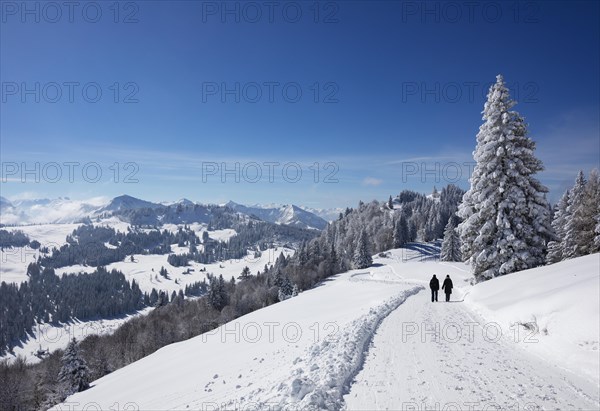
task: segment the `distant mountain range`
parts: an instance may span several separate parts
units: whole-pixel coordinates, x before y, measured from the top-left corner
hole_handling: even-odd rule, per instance
[[[121,195],[108,201],[104,198],[97,198],[86,201],[72,200],[67,197],[60,197],[56,199],[36,199],[20,200],[12,202],[0,196],[0,223],[5,225],[43,223],[71,223],[83,221],[88,219],[105,218],[115,216],[123,220],[138,224],[207,222],[214,213],[216,208],[225,207],[233,211],[246,216],[277,224],[321,230],[326,227],[328,222],[336,218],[341,209],[329,210],[314,210],[294,205],[247,206],[230,201],[222,206],[208,205],[193,202],[184,198],[174,202],[156,203],[140,199],[127,195]]]
[[[232,209],[248,216],[255,216],[261,220],[279,224],[289,225],[304,228],[310,228],[322,230],[327,226],[327,221],[320,217],[295,205],[285,205],[277,207],[266,208],[255,206],[252,207],[246,206],[230,201],[225,205]]]

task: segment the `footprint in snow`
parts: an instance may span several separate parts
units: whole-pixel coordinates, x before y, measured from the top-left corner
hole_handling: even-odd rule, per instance
[[[219,377],[218,374],[215,374],[213,377],[213,379],[217,379]]]

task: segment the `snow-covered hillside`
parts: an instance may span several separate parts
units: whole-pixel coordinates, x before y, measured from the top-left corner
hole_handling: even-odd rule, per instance
[[[268,249],[262,252],[260,257],[255,257],[251,252],[245,258],[228,260],[209,264],[203,264],[192,261],[189,262],[189,266],[181,267],[174,267],[167,263],[167,255],[134,255],[134,261],[128,260],[109,264],[106,268],[110,270],[114,269],[122,271],[128,281],[135,280],[143,292],[150,292],[153,288],[171,293],[185,288],[186,285],[201,281],[206,278],[206,274],[210,273],[218,276],[221,275],[228,280],[232,277],[238,278],[244,267],[248,267],[253,274],[267,266],[271,266],[282,253],[287,256],[293,255],[293,250],[282,247]],[[93,272],[96,268],[81,266],[69,266],[56,269],[56,274],[70,273]],[[170,279],[165,279],[158,274],[161,267],[166,267]],[[181,250],[187,253],[187,246]]]
[[[411,298],[384,320],[376,332],[364,365],[344,399],[348,410],[392,409],[421,410],[465,410],[530,409],[591,410],[599,407],[599,385],[598,352],[581,341],[598,341],[599,302],[597,297],[600,274],[599,255],[568,261],[562,266],[542,267],[501,277],[472,287],[458,280],[450,273],[456,288],[450,303],[435,303]],[[579,337],[562,346],[555,345],[550,334],[536,333],[531,327],[519,324],[543,313],[550,313],[559,320],[552,323],[552,333],[559,336],[567,334],[574,326],[582,331]],[[590,373],[582,374],[579,362],[569,360],[575,356],[582,359]],[[571,281],[568,272],[579,271],[584,281]],[[505,315],[483,315],[482,305]],[[560,319],[576,312],[586,315],[573,317],[570,324]],[[591,297],[588,304],[579,305],[580,298]],[[440,262],[441,274],[448,273]],[[546,352],[545,356],[537,356],[537,352]]]
[[[296,297],[252,313],[209,333],[162,349],[148,357],[95,381],[89,390],[74,395],[55,409],[80,408],[91,405],[107,408],[116,403],[127,404],[143,409],[243,409],[247,407],[281,407],[288,405],[326,409],[399,409],[441,409],[454,403],[454,409],[468,409],[469,404],[527,407],[538,409],[597,409],[599,405],[597,352],[599,315],[598,286],[600,263],[598,254],[507,276],[474,286],[470,285],[468,267],[461,263],[437,262],[428,255],[422,259],[420,250],[432,250],[429,246],[389,251],[384,257],[375,256],[372,268],[341,274]],[[528,329],[521,326],[521,340],[503,332],[510,322],[530,320],[534,315],[541,320],[549,333],[534,334],[539,344],[557,352],[552,356],[540,357],[523,348]],[[451,303],[431,303],[427,285],[432,273],[443,279],[448,273],[456,285]],[[574,351],[577,358],[588,362],[589,375],[580,374],[580,362],[567,360]],[[568,335],[575,327],[579,333],[554,345],[551,337]],[[562,277],[557,286],[549,279]],[[581,305],[581,300],[592,295],[596,296]],[[578,313],[584,315],[573,317],[569,324],[565,319]],[[541,313],[552,314],[553,321]],[[582,278],[572,280],[573,273]],[[526,298],[528,303],[516,303]]]
[[[36,324],[30,337],[25,341],[14,347],[10,353],[0,357],[0,361],[6,359],[11,361],[21,356],[28,364],[33,364],[39,362],[46,353],[50,353],[58,349],[65,349],[70,341],[74,338],[80,341],[89,336],[94,335],[109,335],[116,331],[121,325],[132,318],[150,313],[154,308],[148,307],[138,312],[113,318],[91,320],[85,321],[73,320],[67,323],[55,325],[48,323]]]
[[[522,340],[528,339],[521,347],[542,357],[551,358],[558,365],[586,374],[591,378],[599,379],[600,357],[599,337],[600,333],[599,307],[600,285],[600,254],[594,254],[571,260],[565,261],[545,267],[523,271],[515,275],[508,275],[480,284],[473,288],[465,300],[470,305],[483,316],[500,324],[505,335],[512,335],[517,332]],[[540,333],[533,336],[534,331]]]
[[[15,283],[19,283],[27,280],[26,269],[29,264],[36,261],[41,254],[39,249],[35,250],[28,246],[22,247],[5,248],[0,250],[0,282]],[[22,231],[32,240],[38,241],[42,247],[48,247],[50,250],[55,247],[59,248],[66,243],[66,236],[72,233],[79,225],[77,224],[44,224],[42,225],[31,225],[18,227],[18,230]],[[9,231],[17,228],[8,228]]]
[[[267,266],[271,266],[282,253],[287,256],[293,255],[293,250],[281,247],[264,250],[259,258],[250,253],[246,258],[208,264],[191,262],[189,267],[173,267],[167,263],[167,255],[134,255],[134,262],[128,261],[114,263],[107,266],[107,269],[116,269],[122,272],[128,281],[135,280],[142,291],[150,293],[153,288],[170,293],[174,291],[184,290],[187,285],[206,279],[208,274],[221,275],[228,280],[233,277],[237,278],[244,267],[248,267],[251,273],[255,273]],[[21,345],[14,348],[13,352],[2,357],[12,359],[19,355],[23,356],[28,362],[36,362],[40,360],[35,354],[38,349],[51,351],[65,348],[72,336],[80,339],[88,335],[112,333],[118,326],[132,316],[131,315],[113,319],[102,319],[86,321],[75,320],[66,324],[53,325],[49,324],[42,324],[36,325],[30,338]],[[24,271],[16,271],[17,266],[21,270],[23,264],[19,264],[20,259],[19,254],[7,254],[12,258],[18,260],[9,266],[13,268],[0,278],[3,281],[21,282],[27,279]],[[67,273],[90,273],[94,271],[95,267],[79,266],[69,266],[54,270],[58,276]],[[169,280],[157,274],[161,267],[166,267],[169,273]],[[148,313],[150,309],[146,308],[141,313]],[[5,271],[4,263],[1,270]],[[226,233],[221,233],[224,239]]]

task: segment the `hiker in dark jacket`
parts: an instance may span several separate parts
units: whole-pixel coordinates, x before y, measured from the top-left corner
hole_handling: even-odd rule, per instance
[[[429,284],[431,291],[431,298],[432,302],[436,301],[437,303],[438,299],[439,281],[436,276],[437,275],[433,275],[432,279],[431,279]]]
[[[448,302],[450,300],[450,296],[452,292],[453,285],[452,281],[449,276],[448,274],[447,276],[443,283],[442,288],[445,292],[446,298],[446,302]]]

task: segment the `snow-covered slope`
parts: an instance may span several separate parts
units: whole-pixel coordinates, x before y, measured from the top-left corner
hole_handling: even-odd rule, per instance
[[[142,291],[150,293],[153,288],[170,293],[174,291],[184,290],[186,286],[206,279],[207,274],[222,275],[227,280],[240,275],[244,267],[248,267],[251,273],[255,273],[267,266],[271,266],[282,253],[287,257],[293,255],[294,251],[283,247],[265,249],[258,258],[252,253],[248,253],[247,257],[242,259],[233,259],[210,264],[192,262],[186,267],[173,267],[167,261],[167,255],[134,255],[134,261],[128,260],[110,264],[105,268],[120,270],[130,282],[134,279]],[[131,316],[121,318],[84,321],[75,320],[69,323],[56,325],[48,324],[38,324],[27,341],[13,349],[13,353],[0,357],[0,360],[7,358],[12,359],[20,355],[30,363],[40,361],[35,355],[37,348],[54,350],[59,348],[64,349],[72,337],[80,338],[93,334],[103,334],[112,332]],[[6,250],[2,252],[2,274],[0,274],[0,281],[19,283],[28,279],[24,271],[26,264],[37,259],[39,252],[28,248],[25,250]],[[72,273],[89,273],[95,271],[94,267],[75,265],[55,269],[57,275]],[[210,236],[225,239],[236,233],[231,230],[209,231]],[[170,278],[166,279],[157,274],[162,266],[168,270]],[[47,226],[27,226],[23,229],[39,228]],[[187,247],[181,247],[181,252],[187,252]],[[152,309],[146,308],[141,313],[147,313]],[[56,239],[55,235],[46,238]],[[68,225],[57,225],[62,228]]]
[[[253,406],[264,407],[294,403],[300,406],[319,403],[324,408],[339,408],[344,388],[360,368],[364,351],[377,324],[408,297],[423,288],[419,285],[384,281],[362,281],[369,272],[353,271],[338,276],[333,280],[293,298],[247,315],[212,332],[162,349],[152,355],[96,381],[91,389],[68,398],[68,402],[76,408],[93,402],[105,409],[116,402],[134,404],[141,409],[205,409],[209,406]]]
[[[148,357],[95,381],[90,389],[67,398],[68,407],[80,409],[93,404],[106,409],[115,403],[132,405],[141,409],[234,409],[294,406],[327,409],[399,409],[430,409],[438,404],[440,409],[467,409],[469,400],[483,406],[535,406],[539,409],[598,409],[598,379],[588,375],[577,376],[580,364],[557,361],[556,356],[587,349],[591,361],[598,338],[596,330],[600,318],[597,295],[600,266],[597,255],[514,274],[471,287],[467,267],[461,263],[445,263],[418,257],[419,248],[411,250],[393,250],[384,257],[375,257],[373,268],[338,275],[323,284],[296,297],[247,315],[212,332],[162,349]],[[497,317],[509,321],[529,320],[531,313],[553,313],[561,321],[547,321],[548,335],[538,334],[541,345],[547,337],[565,335],[574,327],[593,347],[579,347],[577,338],[566,345],[548,345],[559,350],[554,356],[541,358],[521,348],[521,341],[511,341],[512,333],[496,340],[489,326]],[[455,284],[454,303],[430,303],[428,291],[422,291],[433,273],[442,278],[449,273]],[[478,337],[472,340],[464,333],[456,340],[456,327],[467,327],[472,323]],[[585,277],[581,280],[567,281],[570,272]],[[573,326],[563,320],[578,313],[583,315],[572,319]],[[547,284],[536,282],[533,277],[550,279]],[[590,300],[574,311],[584,297]],[[525,306],[518,302],[525,298],[530,300]],[[520,292],[534,288],[539,292]],[[553,288],[551,279],[560,284]],[[484,307],[491,317],[485,318]]]
[[[36,261],[39,257],[43,256],[39,249],[35,250],[27,246],[23,247],[4,248],[0,250],[0,280],[9,283],[13,282],[19,283],[27,280],[26,269],[29,264]],[[59,248],[66,243],[66,236],[72,233],[79,225],[77,224],[43,224],[41,225],[32,225],[13,228],[7,228],[7,230],[18,230],[23,232],[32,240],[37,240],[43,247],[47,247],[50,251],[53,247]]]
[[[544,267],[523,271],[516,274],[500,277],[474,286],[465,300],[486,318],[499,322],[505,334],[510,335],[518,332],[521,339],[527,342],[521,345],[526,349],[547,358],[565,367],[585,373],[598,381],[600,365],[600,254],[594,254]]]

